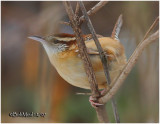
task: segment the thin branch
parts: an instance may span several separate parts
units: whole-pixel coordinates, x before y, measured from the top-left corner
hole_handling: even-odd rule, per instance
[[[77,3],[75,13],[76,16],[80,15],[79,14],[80,7],[78,1]]]
[[[104,53],[103,48],[102,50],[101,44],[100,44],[95,31],[91,22],[88,15],[86,10],[82,1],[78,2],[80,3],[80,6],[85,19],[87,23],[89,29],[92,35],[92,39],[93,38],[99,52],[102,63],[104,70],[105,75],[108,85],[109,86],[111,82],[109,71],[107,58],[106,57],[106,53]],[[119,123],[120,121],[119,116],[117,110],[116,104],[114,103],[116,103],[114,99],[112,97],[112,105],[115,117],[116,122]]]
[[[114,114],[114,115],[116,122],[116,123],[120,123],[120,119],[117,108],[116,100],[112,97],[111,101]]]
[[[157,39],[158,39],[159,35],[159,30],[156,31],[156,32],[143,41],[143,40],[141,41],[128,61],[122,72],[120,74],[116,80],[114,84],[113,82],[114,85],[109,89],[111,90],[107,91],[106,90],[107,94],[99,99],[100,104],[101,103],[105,103],[114,96],[117,91],[123,83],[126,78],[132,69],[136,62],[138,58],[142,53],[142,52],[144,49],[145,48],[151,43]]]
[[[110,1],[101,1],[98,3],[87,12],[88,15],[90,16],[94,14],[99,10],[106,4]],[[80,6],[79,5],[77,1],[77,3],[75,13],[75,15],[78,15],[79,13]],[[70,26],[70,23],[69,22],[65,22],[61,21],[60,24],[64,24],[68,26]],[[80,23],[81,23],[85,20],[83,15],[82,17],[81,15],[80,19]]]
[[[88,77],[91,89],[92,95],[92,97],[96,100],[97,100],[99,96],[100,98],[100,93],[98,89],[98,87],[95,76],[91,62],[89,57],[87,51],[84,41],[83,37],[82,36],[81,30],[78,24],[79,24],[79,19],[76,17],[75,19],[74,16],[73,10],[70,3],[70,2],[66,1],[68,2],[64,2],[64,5],[68,15],[71,22],[71,25],[73,29],[76,36],[77,42],[79,49],[81,57],[84,63],[85,70]],[[105,106],[100,107],[96,108],[97,115],[100,122],[108,122],[106,110],[105,112]]]
[[[158,16],[148,30],[143,39],[144,40],[147,38],[151,31],[155,28],[159,21],[159,16]],[[151,58],[151,56],[150,51],[151,53],[150,49],[147,50],[148,60],[152,59]],[[149,69],[149,68],[148,67],[148,69]]]
[[[158,23],[159,21],[159,16],[158,16],[150,27],[145,35],[143,39],[144,41],[148,36],[149,34],[154,28]]]
[[[100,95],[98,88],[97,81],[96,83],[96,78],[94,73],[93,68],[91,64],[91,61],[88,55],[87,50],[85,45],[84,40],[82,36],[81,30],[78,24],[80,23],[76,22],[79,20],[76,18],[74,18],[74,15],[73,10],[69,1],[65,1],[63,2],[67,13],[71,22],[71,25],[73,29],[77,39],[77,42],[79,49],[82,60],[83,60],[86,73],[89,79],[89,82],[91,86],[91,91],[94,98],[98,98]]]
[[[158,16],[148,30],[143,39],[144,40],[147,38],[151,31],[155,28],[159,21],[159,16]],[[151,58],[150,49],[147,50],[148,60],[152,59]],[[149,68],[148,67],[148,69],[149,69]]]
[[[99,10],[110,1],[101,1],[98,3],[87,12],[88,15],[90,16],[94,14]],[[84,16],[81,16],[80,19],[81,23],[82,22],[85,20]]]
[[[69,22],[60,21],[59,23],[62,24],[69,26],[71,26]]]
[[[76,95],[93,95],[90,93],[76,93]]]
[[[106,78],[108,84],[110,84],[111,80],[110,82],[110,76],[108,70],[107,72],[108,69],[108,65],[107,67],[108,63],[106,56],[106,52],[105,54],[101,46],[101,44],[100,44],[98,39],[96,35],[96,33],[90,20],[88,15],[87,14],[86,10],[84,6],[83,2],[79,2],[80,4],[81,9],[83,13],[89,29],[92,35],[92,39],[93,38],[96,45],[99,53],[100,55],[100,56],[103,66]]]
[[[128,74],[125,75],[124,74],[126,73],[125,70],[128,70],[128,73],[130,72],[137,60],[141,53],[145,47],[145,44],[144,46],[140,44],[142,44],[143,42],[143,45],[146,40],[144,39],[146,39],[148,35],[151,31],[157,24],[157,21],[159,21],[159,17],[157,17],[146,33],[143,39],[139,44],[132,55],[131,56],[123,70],[119,75],[113,84],[114,84],[115,90],[111,91],[110,90],[114,88],[112,87],[105,90],[107,91],[103,93],[106,94],[105,96],[104,96],[100,99],[99,100],[100,102],[103,101],[102,104],[104,101],[104,103],[108,101],[117,91],[122,84],[125,79],[126,78]],[[113,94],[111,95],[110,96],[110,97],[107,98],[107,93],[108,94]],[[143,49],[140,49],[139,46],[142,46]],[[102,99],[106,97],[107,99],[105,100],[106,99]],[[141,51],[138,53],[137,52],[137,51]],[[136,52],[137,54],[135,54]],[[132,61],[133,60],[135,61]]]

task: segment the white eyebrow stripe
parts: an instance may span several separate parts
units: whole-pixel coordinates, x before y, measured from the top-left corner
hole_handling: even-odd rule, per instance
[[[53,37],[56,39],[60,41],[61,41],[67,42],[72,41],[77,39],[74,37],[63,37],[65,38],[57,37]]]

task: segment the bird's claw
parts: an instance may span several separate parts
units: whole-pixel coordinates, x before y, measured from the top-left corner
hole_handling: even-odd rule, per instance
[[[91,96],[89,98],[89,102],[90,102],[92,107],[97,108],[99,106],[103,105],[105,104],[96,103],[94,98]]]

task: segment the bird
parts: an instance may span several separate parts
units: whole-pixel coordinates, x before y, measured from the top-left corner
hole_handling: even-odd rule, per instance
[[[90,89],[90,86],[87,75],[86,75],[82,59],[79,52],[78,45],[76,40],[76,36],[73,34],[61,33],[59,34],[55,34],[44,37],[38,36],[30,36],[29,38],[36,41],[40,42],[43,46],[46,52],[51,63],[55,68],[61,77],[69,83],[74,86],[79,87],[85,89]],[[122,24],[123,20],[121,14],[118,19],[112,32],[112,33],[111,37],[105,37],[101,35],[97,34],[98,39],[101,45],[103,50],[106,54],[106,55],[108,62],[108,66],[111,80],[111,84],[113,83],[124,67],[127,61],[126,58],[124,47],[121,43],[118,37]],[[88,54],[90,58],[93,69],[94,70],[99,89],[104,89],[108,87],[105,76],[102,63],[96,46],[91,34],[86,34],[81,36],[83,37],[87,50]]]

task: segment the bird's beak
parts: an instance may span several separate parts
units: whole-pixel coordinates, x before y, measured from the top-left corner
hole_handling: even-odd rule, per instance
[[[42,38],[43,37],[38,36],[31,36],[27,38],[40,42],[41,43],[47,42]]]

